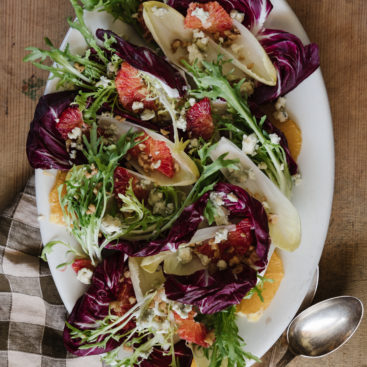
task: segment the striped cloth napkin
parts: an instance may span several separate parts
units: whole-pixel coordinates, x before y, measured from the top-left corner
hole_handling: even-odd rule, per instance
[[[19,194],[12,206],[8,208],[0,214],[0,367],[101,367],[102,365],[98,356],[76,358],[67,352],[64,346],[62,336],[65,320],[67,315],[52,278],[47,264],[39,258],[42,247],[37,216],[33,175],[28,182],[23,192]]]
[[[62,334],[67,313],[58,294],[47,263],[43,262],[40,257],[42,246],[39,230],[35,197],[34,176],[32,176],[23,191],[18,196],[12,205],[0,214],[0,367],[86,367],[103,367],[98,356],[80,357],[75,357],[66,351],[63,342]],[[278,359],[286,347],[284,335],[267,354],[262,358],[263,362],[255,366],[273,366],[273,361]]]

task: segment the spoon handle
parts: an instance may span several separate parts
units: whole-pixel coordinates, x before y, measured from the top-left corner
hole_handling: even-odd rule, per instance
[[[284,367],[296,357],[296,355],[292,353],[290,349],[288,348],[286,352],[283,356],[278,362],[276,365],[276,367]]]

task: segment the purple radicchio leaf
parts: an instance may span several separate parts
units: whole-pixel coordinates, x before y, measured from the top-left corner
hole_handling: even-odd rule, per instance
[[[314,43],[304,46],[299,38],[294,35],[281,30],[263,29],[257,36],[259,41],[266,51],[277,70],[277,85],[273,87],[264,85],[260,85],[256,88],[251,98],[256,104],[263,104],[277,99],[277,98],[286,94],[292,90],[315,71],[320,65],[318,46]]]
[[[218,312],[232,305],[237,304],[241,301],[248,291],[256,285],[257,278],[257,274],[255,270],[248,266],[244,266],[241,273],[235,274],[229,269],[222,271],[217,271],[213,274],[209,274],[208,270],[200,270],[189,276],[183,276],[169,275],[166,279],[164,286],[168,298],[182,303],[194,305],[199,307],[201,313],[211,313]],[[233,193],[237,196],[238,202],[232,202],[225,195],[222,199],[226,208],[229,212],[231,217],[244,216],[250,219],[253,231],[256,241],[256,253],[259,259],[255,264],[259,269],[263,269],[266,265],[270,242],[267,216],[261,203],[252,197],[244,190],[237,186],[225,183],[220,183],[215,186],[214,191],[226,194]]]
[[[211,192],[207,192],[193,204],[184,209],[182,213],[171,228],[166,238],[152,241],[131,241],[121,240],[116,243],[112,242],[106,246],[106,249],[121,251],[129,256],[136,257],[141,257],[155,255],[163,251],[175,251],[180,244],[189,242],[197,230],[199,225],[204,219],[203,213]],[[266,266],[267,259],[267,255],[270,243],[268,224],[266,213],[261,203],[249,195],[246,191],[239,187],[228,183],[218,183],[214,188],[213,192],[228,194],[232,192],[239,198],[238,202],[234,203],[224,197],[224,206],[229,212],[230,218],[250,218],[256,240],[256,253],[259,259],[255,265],[261,268]]]
[[[166,352],[159,348],[154,348],[148,359],[142,361],[138,366],[145,367],[170,367],[172,364],[172,357]],[[175,355],[178,366],[183,367],[190,367],[193,359],[192,353],[191,349],[187,346],[185,341],[183,339],[174,345]]]
[[[180,72],[164,59],[156,54],[148,48],[136,46],[126,41],[110,30],[97,29],[96,34],[99,39],[103,41],[105,36],[112,37],[117,41],[111,45],[116,51],[117,55],[137,69],[151,74],[173,89],[178,91],[179,96],[183,97],[187,91],[187,85],[185,80],[180,73]]]
[[[125,271],[128,270],[127,259],[125,255],[121,253],[117,253],[105,259],[97,267],[94,272],[91,285],[85,294],[76,303],[67,321],[73,326],[81,330],[93,329],[98,325],[98,321],[103,319],[109,314],[109,307],[111,302],[117,300],[120,291],[123,286],[124,282],[121,282]],[[111,338],[106,344],[106,348],[97,347],[86,349],[79,349],[83,344],[80,339],[71,337],[70,330],[66,324],[63,335],[64,343],[68,351],[76,355],[80,356],[100,354],[110,351],[118,347],[123,342]],[[102,334],[97,341],[99,342],[103,341],[104,337]]]
[[[257,279],[257,275],[256,271],[248,266],[244,266],[243,272],[236,274],[229,270],[218,271],[211,276],[207,270],[200,270],[189,276],[181,276],[169,275],[164,285],[167,298],[173,300],[199,307],[200,312],[204,314],[211,314],[222,310],[232,305],[240,303],[244,296],[256,285]]]
[[[56,120],[66,108],[68,108],[73,101],[77,93],[76,91],[63,91],[42,96],[37,104],[33,120],[31,123],[28,135],[26,152],[30,165],[34,168],[67,170],[71,168],[70,156],[66,149],[66,145],[64,140],[56,128]],[[79,164],[82,163],[82,157],[79,155],[73,163]]]
[[[295,175],[298,171],[298,166],[296,162],[291,155],[286,137],[283,132],[273,125],[271,121],[267,117],[263,125],[264,130],[269,134],[276,133],[280,138],[280,144],[284,150],[289,171],[291,175]],[[255,117],[260,120],[264,115],[256,104],[252,102],[249,102],[250,108]]]

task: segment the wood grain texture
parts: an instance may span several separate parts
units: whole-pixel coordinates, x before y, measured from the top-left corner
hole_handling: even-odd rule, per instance
[[[329,233],[320,265],[320,283],[316,301],[330,297],[345,294],[357,296],[367,305],[367,122],[367,102],[366,98],[367,74],[367,0],[288,0],[312,40],[320,45],[322,69],[329,95],[334,125],[336,162],[336,175],[334,201]],[[26,85],[37,84],[37,79],[46,80],[47,74],[21,62],[25,54],[24,47],[30,45],[43,46],[42,37],[48,34],[56,44],[60,44],[67,28],[65,18],[73,13],[67,0],[0,0],[0,66],[0,97],[1,132],[0,137],[0,207],[4,206],[23,185],[30,171],[25,154],[26,135],[36,102],[26,95]],[[367,367],[367,321],[364,320],[355,336],[337,352],[319,360],[298,358],[289,366],[298,367],[318,366],[327,367]],[[35,87],[37,94],[42,90]]]

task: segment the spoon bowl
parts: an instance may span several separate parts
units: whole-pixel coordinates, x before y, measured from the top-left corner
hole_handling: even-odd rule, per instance
[[[291,323],[288,328],[287,337],[290,351],[294,354],[309,357],[322,357],[334,351],[339,348],[349,340],[360,324],[363,314],[363,303],[357,298],[349,296],[340,296],[323,301],[310,307],[297,316]]]

